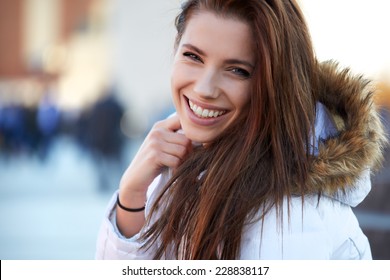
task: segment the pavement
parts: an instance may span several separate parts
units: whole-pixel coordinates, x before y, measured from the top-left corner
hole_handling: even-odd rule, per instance
[[[61,260],[65,259],[80,260],[94,258],[96,238],[105,208],[117,185],[114,184],[104,191],[99,190],[98,172],[91,157],[77,146],[71,139],[63,138],[56,142],[48,158],[43,163],[39,158],[26,155],[20,155],[7,159],[0,157],[0,259],[49,259]],[[120,176],[112,179],[119,182]]]

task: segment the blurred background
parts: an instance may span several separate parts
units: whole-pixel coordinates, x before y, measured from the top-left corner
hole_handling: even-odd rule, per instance
[[[174,33],[173,21],[182,0],[0,0],[0,259],[93,259],[98,229],[107,203],[118,184],[121,176],[151,125],[172,112],[169,81]],[[336,59],[344,66],[349,66],[357,73],[362,73],[373,79],[378,86],[376,96],[387,130],[389,125],[390,91],[390,4],[380,0],[330,0],[326,1],[300,0],[310,28],[319,60]],[[370,239],[374,259],[390,259],[390,156],[387,152],[383,170],[373,177],[373,190],[363,204],[354,209],[364,231]]]

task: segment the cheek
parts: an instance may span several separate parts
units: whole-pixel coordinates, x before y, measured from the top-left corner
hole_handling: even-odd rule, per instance
[[[185,79],[186,75],[188,76],[184,70],[186,70],[181,67],[178,65],[173,65],[172,71],[171,74],[171,86],[172,92],[173,94],[182,87],[185,83]]]
[[[180,98],[179,94],[184,91],[188,91],[189,86],[192,84],[195,79],[194,77],[196,77],[196,72],[195,72],[189,67],[181,63],[177,63],[177,64],[173,66],[171,74],[171,93],[173,98],[175,102],[179,102]]]
[[[246,88],[241,88],[236,90],[234,96],[232,96],[232,101],[235,105],[236,109],[241,112],[241,111],[246,109],[250,101],[250,94],[249,87],[244,87]],[[241,94],[236,94],[239,93]]]
[[[171,73],[171,92],[173,99],[177,98],[178,93],[180,86],[179,87],[180,77],[180,72],[175,68],[174,67]]]
[[[181,105],[182,100],[180,94],[183,90],[186,84],[185,75],[180,69],[180,67],[176,67],[174,66],[171,73],[171,92],[172,100],[176,109],[177,112],[180,116],[182,106]]]

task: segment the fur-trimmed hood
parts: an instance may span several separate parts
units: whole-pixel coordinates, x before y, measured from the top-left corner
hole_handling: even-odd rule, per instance
[[[348,69],[339,69],[337,63],[331,62],[320,63],[319,72],[319,92],[318,101],[326,107],[337,127],[335,135],[319,140],[317,153],[311,167],[309,178],[309,192],[321,193],[334,196],[342,193],[347,194],[353,190],[360,177],[369,170],[376,170],[381,166],[383,149],[387,142],[383,127],[376,107],[373,100],[374,90],[369,81],[360,76],[353,76]]]

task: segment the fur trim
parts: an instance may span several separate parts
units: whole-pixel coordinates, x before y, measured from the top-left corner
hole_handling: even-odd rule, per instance
[[[342,120],[338,135],[324,140],[319,143],[319,152],[317,157],[313,161],[309,176],[309,187],[311,191],[330,194],[334,194],[341,189],[345,192],[353,185],[365,169],[378,170],[383,159],[383,149],[387,142],[377,109],[373,101],[373,95],[374,91],[369,82],[361,76],[353,76],[348,69],[339,69],[338,64],[334,62],[330,61],[320,64],[319,70],[319,102],[323,103],[329,110],[334,117]]]

